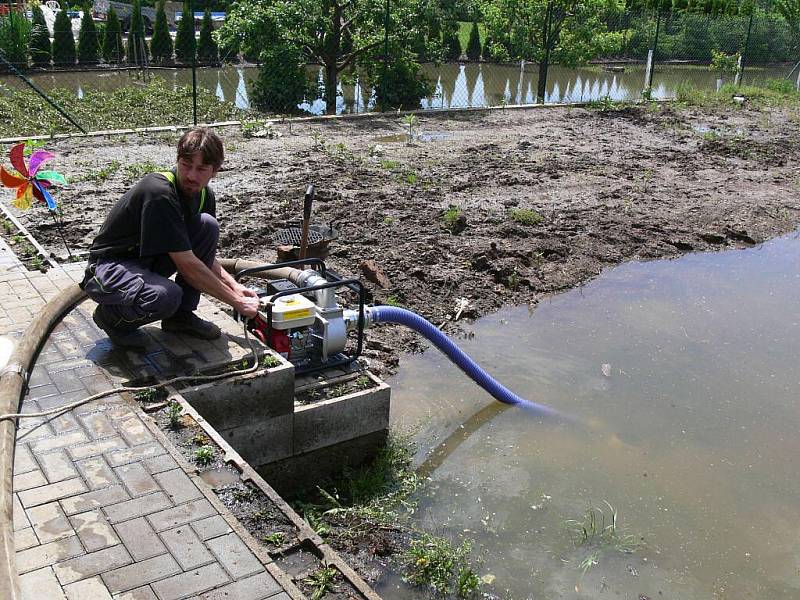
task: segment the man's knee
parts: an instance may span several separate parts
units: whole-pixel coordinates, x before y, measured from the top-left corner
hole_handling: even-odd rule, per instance
[[[178,309],[181,303],[183,292],[180,286],[173,281],[168,279],[163,279],[163,281],[147,285],[140,294],[138,303],[141,310],[147,314],[149,318],[154,320],[167,318],[173,315]]]
[[[207,213],[201,213],[199,216],[199,226],[196,234],[192,238],[193,245],[198,244],[211,244],[215,247],[218,241],[220,228],[217,219],[213,216]]]

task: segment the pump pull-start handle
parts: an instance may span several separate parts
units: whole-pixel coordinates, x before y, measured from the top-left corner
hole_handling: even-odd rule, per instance
[[[308,243],[308,235],[312,205],[315,193],[315,189],[314,185],[309,185],[307,188],[304,199],[303,208],[303,218],[299,258],[302,259],[306,258],[307,247]],[[301,270],[305,265],[300,265]]]

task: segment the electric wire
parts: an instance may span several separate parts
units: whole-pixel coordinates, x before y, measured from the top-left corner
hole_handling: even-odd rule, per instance
[[[244,334],[253,358],[253,365],[247,368],[214,375],[185,375],[176,377],[166,381],[146,386],[124,386],[103,391],[69,404],[44,411],[29,413],[11,413],[0,415],[0,421],[11,419],[55,416],[68,412],[78,407],[98,399],[115,394],[125,392],[133,393],[153,389],[159,389],[177,383],[187,381],[216,381],[234,376],[250,374],[256,372],[259,366],[258,352],[245,323],[244,328]]]

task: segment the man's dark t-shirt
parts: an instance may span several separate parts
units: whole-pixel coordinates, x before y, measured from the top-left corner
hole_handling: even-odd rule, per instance
[[[190,201],[179,197],[175,188],[161,173],[152,173],[147,175],[118,200],[107,217],[91,247],[90,256],[94,258],[142,258],[176,252],[192,250],[187,227],[189,220],[197,215],[200,207],[200,194],[196,194]],[[202,212],[215,216],[216,206],[214,193],[207,187],[206,196]]]

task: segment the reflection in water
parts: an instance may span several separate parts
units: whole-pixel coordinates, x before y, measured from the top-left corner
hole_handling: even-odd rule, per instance
[[[393,379],[392,421],[399,425],[418,424],[422,471],[432,479],[421,500],[418,514],[423,525],[457,537],[465,532],[476,541],[483,572],[496,575],[498,589],[509,589],[510,598],[722,598],[733,600],[800,598],[800,541],[795,534],[800,507],[795,458],[800,452],[800,409],[796,401],[796,360],[800,353],[800,322],[794,309],[800,292],[800,239],[794,234],[748,250],[689,255],[675,260],[627,264],[607,271],[582,288],[552,298],[533,309],[508,309],[474,323],[475,338],[458,343],[511,389],[577,417],[589,426],[522,421],[517,411],[498,405],[434,351],[403,358],[399,375]],[[611,545],[589,547],[574,544],[564,527],[568,519],[580,519],[590,506],[605,507],[606,500],[618,511],[620,532],[633,535],[641,547],[633,554],[618,553]],[[386,598],[408,598],[414,595],[390,577],[378,591]],[[579,565],[597,550],[597,563],[584,575]]]
[[[421,101],[422,108],[460,108],[535,103],[538,84],[538,65],[524,63],[503,65],[471,63],[461,64],[423,65],[422,71],[436,84],[434,95]],[[607,97],[613,100],[634,100],[640,98],[644,83],[644,65],[626,65],[623,72],[609,72],[598,66],[565,68],[555,65],[549,69],[545,101],[549,103],[593,101]],[[140,71],[108,71],[35,74],[30,76],[35,83],[46,90],[58,87],[73,89],[80,95],[90,88],[108,91],[121,87],[142,84]],[[250,67],[198,68],[198,85],[242,109],[250,108],[248,85],[258,74],[258,69]],[[654,76],[653,98],[675,98],[678,85],[683,82],[689,82],[702,89],[717,89],[724,82],[705,66],[657,66]],[[373,90],[356,82],[339,86],[337,113],[359,113],[373,109],[375,105]],[[150,73],[165,80],[174,88],[180,85],[191,85],[191,70],[160,69]],[[784,77],[791,69],[787,67],[749,68],[746,76],[749,80]],[[317,114],[324,113],[325,103],[321,98],[302,105],[302,109]],[[0,83],[15,87],[24,87],[23,83],[13,76],[0,76]],[[308,70],[323,87],[323,70],[315,67]]]

